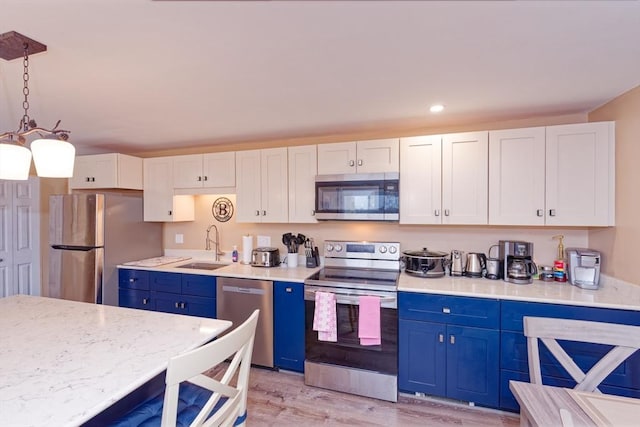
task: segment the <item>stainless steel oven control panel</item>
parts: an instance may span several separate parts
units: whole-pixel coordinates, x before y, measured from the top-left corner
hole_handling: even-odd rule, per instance
[[[331,240],[324,242],[324,254],[325,258],[367,259],[399,261],[400,257],[400,242],[382,242],[360,241],[343,241]]]

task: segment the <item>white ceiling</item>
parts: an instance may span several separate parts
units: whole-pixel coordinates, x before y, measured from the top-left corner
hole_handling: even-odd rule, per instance
[[[0,0],[0,32],[14,30],[47,45],[49,51],[30,57],[30,114],[42,127],[51,127],[59,118],[80,152],[101,148],[127,152],[376,129],[442,125],[555,114],[585,113],[640,84],[640,1],[475,1],[471,2],[367,1],[229,1],[73,0]],[[0,61],[0,131],[15,130],[22,115],[22,60]],[[428,106],[439,101],[448,107],[439,116],[429,115]]]

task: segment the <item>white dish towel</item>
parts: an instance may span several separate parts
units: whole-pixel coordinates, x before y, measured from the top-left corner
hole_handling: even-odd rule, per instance
[[[313,324],[313,330],[318,331],[318,340],[323,341],[337,342],[337,329],[336,306],[336,301],[334,293],[318,292],[315,293],[315,304]]]

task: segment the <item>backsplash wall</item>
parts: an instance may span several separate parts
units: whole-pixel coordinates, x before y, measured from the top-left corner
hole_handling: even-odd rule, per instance
[[[557,241],[551,237],[562,233],[565,237],[565,247],[588,247],[588,230],[584,228],[552,227],[459,226],[427,225],[402,225],[395,223],[365,222],[322,222],[315,224],[269,224],[235,223],[235,215],[227,222],[221,223],[212,218],[211,207],[216,198],[223,196],[229,198],[235,206],[235,195],[226,195],[205,195],[195,196],[195,222],[168,223],[164,224],[164,244],[166,249],[192,249],[201,250],[205,248],[206,229],[211,224],[215,224],[219,228],[222,251],[229,253],[236,244],[240,252],[242,248],[242,236],[249,234],[254,235],[254,248],[257,235],[270,236],[272,246],[279,248],[282,256],[286,251],[280,237],[286,232],[301,233],[308,237],[314,238],[317,246],[322,249],[322,245],[325,239],[340,240],[359,240],[400,241],[402,250],[415,250],[427,247],[431,250],[449,252],[453,249],[476,252],[488,253],[490,246],[501,240],[522,240],[534,243],[534,257],[537,264],[552,265],[557,251]],[[175,234],[183,234],[184,244],[176,244]],[[497,256],[497,250],[493,250],[492,255]]]

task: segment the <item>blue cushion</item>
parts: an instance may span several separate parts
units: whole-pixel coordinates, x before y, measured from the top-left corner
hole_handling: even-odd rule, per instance
[[[146,427],[159,426],[161,423],[164,395],[164,391],[158,395],[149,399],[142,403],[110,425],[116,427]],[[190,383],[181,383],[179,391],[179,397],[177,415],[177,427],[189,426],[211,395],[210,391]],[[227,398],[223,398],[216,404],[216,409],[223,405]],[[236,420],[236,424],[242,422],[247,415],[244,414]]]

